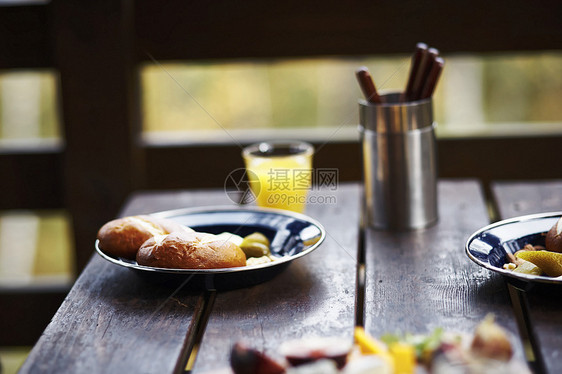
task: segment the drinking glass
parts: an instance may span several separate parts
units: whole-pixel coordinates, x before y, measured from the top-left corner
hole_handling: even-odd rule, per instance
[[[313,145],[300,141],[269,141],[253,144],[247,147],[242,152],[250,185],[258,206],[284,209],[303,213],[306,205],[307,195],[311,187],[313,168],[312,170]]]

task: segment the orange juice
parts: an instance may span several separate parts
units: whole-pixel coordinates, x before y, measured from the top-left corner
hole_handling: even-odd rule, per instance
[[[297,212],[303,212],[306,204],[307,194],[311,186],[312,172],[312,147],[306,143],[297,143],[306,145],[306,147],[292,148],[292,150],[280,150],[278,144],[272,145],[278,149],[263,147],[262,148],[249,146],[243,153],[251,188],[256,198],[256,202],[258,206],[270,207],[290,210]],[[260,145],[266,144],[270,145],[272,143],[260,143]],[[269,152],[264,152],[265,148]]]

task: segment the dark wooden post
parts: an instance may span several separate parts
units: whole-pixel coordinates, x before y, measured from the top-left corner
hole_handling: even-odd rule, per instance
[[[64,170],[66,205],[72,217],[75,238],[77,271],[81,270],[91,256],[96,233],[101,224],[115,216],[127,195],[141,184],[141,176],[144,169],[142,153],[139,142],[140,134],[138,92],[138,78],[134,62],[134,2],[130,0],[102,0],[86,2],[59,0],[53,2],[53,8],[56,64],[60,72],[62,103],[62,115],[66,146],[65,151]]]

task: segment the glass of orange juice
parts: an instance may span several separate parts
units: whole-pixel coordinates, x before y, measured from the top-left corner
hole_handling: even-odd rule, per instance
[[[311,187],[312,175],[312,157],[314,150],[313,146],[309,143],[297,141],[271,141],[253,144],[247,147],[242,152],[250,185],[258,206],[284,209],[302,213],[306,205],[307,194]]]

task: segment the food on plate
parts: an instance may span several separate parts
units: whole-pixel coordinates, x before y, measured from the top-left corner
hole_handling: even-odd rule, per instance
[[[120,218],[108,222],[102,226],[98,232],[97,237],[99,241],[99,247],[103,252],[116,257],[120,257],[128,259],[135,259],[138,250],[145,241],[156,235],[164,235],[176,231],[182,231],[189,232],[194,231],[188,227],[171,220],[145,215],[138,215]]]
[[[535,251],[545,249],[541,246],[535,246],[528,244],[524,246],[524,248],[514,253],[507,253],[508,262],[503,265],[503,269],[514,271],[512,272],[518,273],[536,275],[543,275],[543,271],[538,267],[534,264],[519,257],[518,254],[527,251]]]
[[[144,242],[138,251],[136,258],[138,264],[146,266],[166,268],[193,269],[210,269],[246,266],[246,257],[243,251],[233,242],[212,234],[205,233],[180,231],[165,235],[158,235],[151,238]]]
[[[562,276],[562,253],[554,252],[543,250],[537,251],[521,251],[517,252],[516,257],[518,258],[532,263],[542,270],[546,275],[553,277],[557,277]]]
[[[473,335],[447,333],[438,328],[430,335],[404,335],[388,334],[378,339],[371,336],[360,326],[355,329],[354,340],[338,338],[307,338],[289,341],[282,344],[279,350],[280,358],[275,358],[241,344],[235,344],[231,352],[231,368],[235,374],[267,374],[271,373],[304,374],[412,374],[430,373],[434,374],[457,373],[530,373],[523,362],[513,357],[513,350],[507,332],[495,323],[493,316],[488,316],[477,327]]]
[[[170,219],[160,218],[147,215],[125,217],[110,221],[103,225],[98,232],[99,248],[106,254],[131,260],[136,260],[139,265],[155,267],[185,269],[206,269],[248,266],[273,262],[276,258],[271,253],[269,239],[261,233],[256,232],[244,237],[232,233],[226,232],[216,235],[208,233],[197,232]]]
[[[258,232],[253,233],[244,237],[241,237],[235,234],[227,232],[224,232],[218,235],[218,236],[235,244],[240,247],[245,254],[247,260],[246,265],[249,266],[263,264],[272,262],[276,260],[276,257],[271,254],[270,247],[270,241],[266,236]]]
[[[504,269],[519,273],[535,275],[546,275],[552,277],[562,277],[562,216],[551,228],[545,235],[545,246],[527,244],[520,250],[512,254],[507,252],[508,262],[502,266]]]
[[[276,257],[275,257],[271,255],[264,255],[266,256],[256,257],[251,257],[247,258],[247,266],[252,266],[257,265],[270,263],[276,260]]]
[[[237,245],[238,246],[240,246],[243,241],[243,238],[238,235],[229,232],[225,232],[215,235],[223,240],[226,240],[231,242]]]
[[[240,243],[240,247],[246,255],[247,259],[247,265],[257,265],[271,262],[275,261],[275,257],[271,253],[270,246],[270,242],[268,238],[260,232],[255,232],[243,238],[242,242]]]
[[[513,272],[534,275],[541,275],[544,273],[543,272],[539,267],[532,263],[528,261],[518,258],[519,265],[518,265],[513,269]]]
[[[265,256],[270,254],[270,242],[266,236],[258,232],[255,232],[243,238],[243,240],[240,245],[240,248],[243,250],[247,257],[258,257]]]
[[[546,249],[550,251],[557,252],[562,252],[562,216],[552,227],[546,234],[545,243]]]

